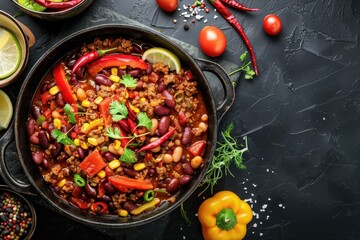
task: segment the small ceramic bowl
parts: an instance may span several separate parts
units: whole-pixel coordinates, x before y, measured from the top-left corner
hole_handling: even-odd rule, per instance
[[[12,231],[17,235],[21,234],[20,240],[30,240],[34,233],[35,232],[37,220],[35,208],[34,208],[33,204],[20,194],[15,192],[8,187],[4,185],[0,185],[0,205],[9,204],[12,206],[8,207],[2,208],[0,212],[0,222],[2,226],[6,226],[0,231],[0,238],[2,239],[8,234],[7,231],[11,232]],[[8,229],[9,222],[16,226],[12,229]],[[20,225],[23,220],[26,223]],[[15,222],[13,221],[15,217]]]
[[[28,9],[18,3],[18,0],[11,0],[13,3],[25,13],[29,15],[43,20],[52,21],[57,21],[70,18],[75,16],[84,11],[93,1],[94,0],[84,0],[78,4],[73,7],[64,10],[54,11],[48,11],[46,10],[42,12],[40,12]]]
[[[6,78],[0,80],[0,88],[6,86],[16,80],[21,73],[22,73],[26,66],[29,56],[29,48],[35,44],[35,38],[33,34],[30,29],[7,13],[0,10],[0,27],[4,28],[13,33],[18,40],[20,45],[22,54],[21,59],[20,65],[16,71],[11,75]]]

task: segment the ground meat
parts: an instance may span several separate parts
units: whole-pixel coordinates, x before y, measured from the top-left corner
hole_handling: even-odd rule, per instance
[[[128,40],[122,38],[118,38],[114,40],[110,46],[112,48],[117,47],[117,52],[131,53],[130,52],[132,51],[133,47],[132,42]]]
[[[164,63],[154,63],[153,66],[153,70],[156,72],[161,72],[165,74],[168,74],[169,72],[169,68],[168,66],[163,64]]]
[[[62,169],[61,165],[59,164],[55,164],[55,165],[51,167],[51,173],[56,176],[58,176],[60,173]]]
[[[169,85],[171,83],[175,83],[177,78],[177,76],[173,74],[168,74],[170,75],[164,75],[164,78],[163,76],[164,83],[165,85]]]
[[[166,168],[164,167],[156,167],[156,171],[158,175],[159,180],[164,179],[166,176]]]
[[[126,194],[121,193],[117,193],[111,196],[112,198],[113,203],[114,201],[114,205],[116,208],[120,208],[122,203],[126,202]]]

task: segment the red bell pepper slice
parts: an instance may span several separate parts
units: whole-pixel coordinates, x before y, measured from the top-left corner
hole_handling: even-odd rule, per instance
[[[41,96],[41,101],[43,105],[47,104],[47,102],[51,99],[52,99],[53,96],[48,92],[50,91],[48,91],[44,92],[43,94],[41,94],[40,98]]]
[[[85,202],[84,200],[72,197],[70,198],[70,202],[77,206],[81,209],[85,210],[90,208],[91,207],[91,203]]]
[[[99,213],[100,214],[106,212],[108,208],[107,204],[103,202],[96,202],[91,205],[91,210],[95,212],[95,213]]]
[[[133,189],[144,190],[153,189],[153,186],[150,181],[147,181],[139,179],[135,179],[123,176],[115,175],[108,178],[109,181],[113,186],[121,191],[125,188],[129,188]]]
[[[96,174],[106,166],[106,164],[100,154],[98,150],[95,150],[85,158],[79,165],[79,166],[89,177],[93,177]]]
[[[71,88],[65,75],[65,68],[63,63],[60,63],[56,65],[53,70],[53,74],[56,84],[58,87],[62,95],[65,102],[71,104],[75,104],[76,102],[71,90]]]
[[[202,140],[198,141],[194,143],[189,147],[188,146],[188,150],[194,157],[197,156],[202,156],[206,145],[206,141]]]
[[[112,67],[129,66],[133,68],[147,69],[147,63],[137,56],[124,54],[110,54],[102,57],[88,65],[88,73],[92,76],[96,75],[99,72],[103,69],[107,67]]]

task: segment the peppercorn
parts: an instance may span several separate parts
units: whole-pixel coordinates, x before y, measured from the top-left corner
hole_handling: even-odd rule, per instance
[[[23,239],[27,236],[28,230],[32,225],[32,218],[30,210],[26,203],[25,204],[23,200],[9,192],[4,192],[0,193],[0,239]]]
[[[189,30],[189,25],[187,24],[184,25],[184,30],[187,31]]]

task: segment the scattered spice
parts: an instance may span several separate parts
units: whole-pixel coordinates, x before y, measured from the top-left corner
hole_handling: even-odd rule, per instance
[[[189,30],[189,25],[187,24],[184,25],[184,30],[187,31]]]
[[[9,239],[24,239],[27,235],[32,225],[32,216],[29,207],[23,200],[9,192],[5,191],[0,194],[0,239],[8,240]]]

